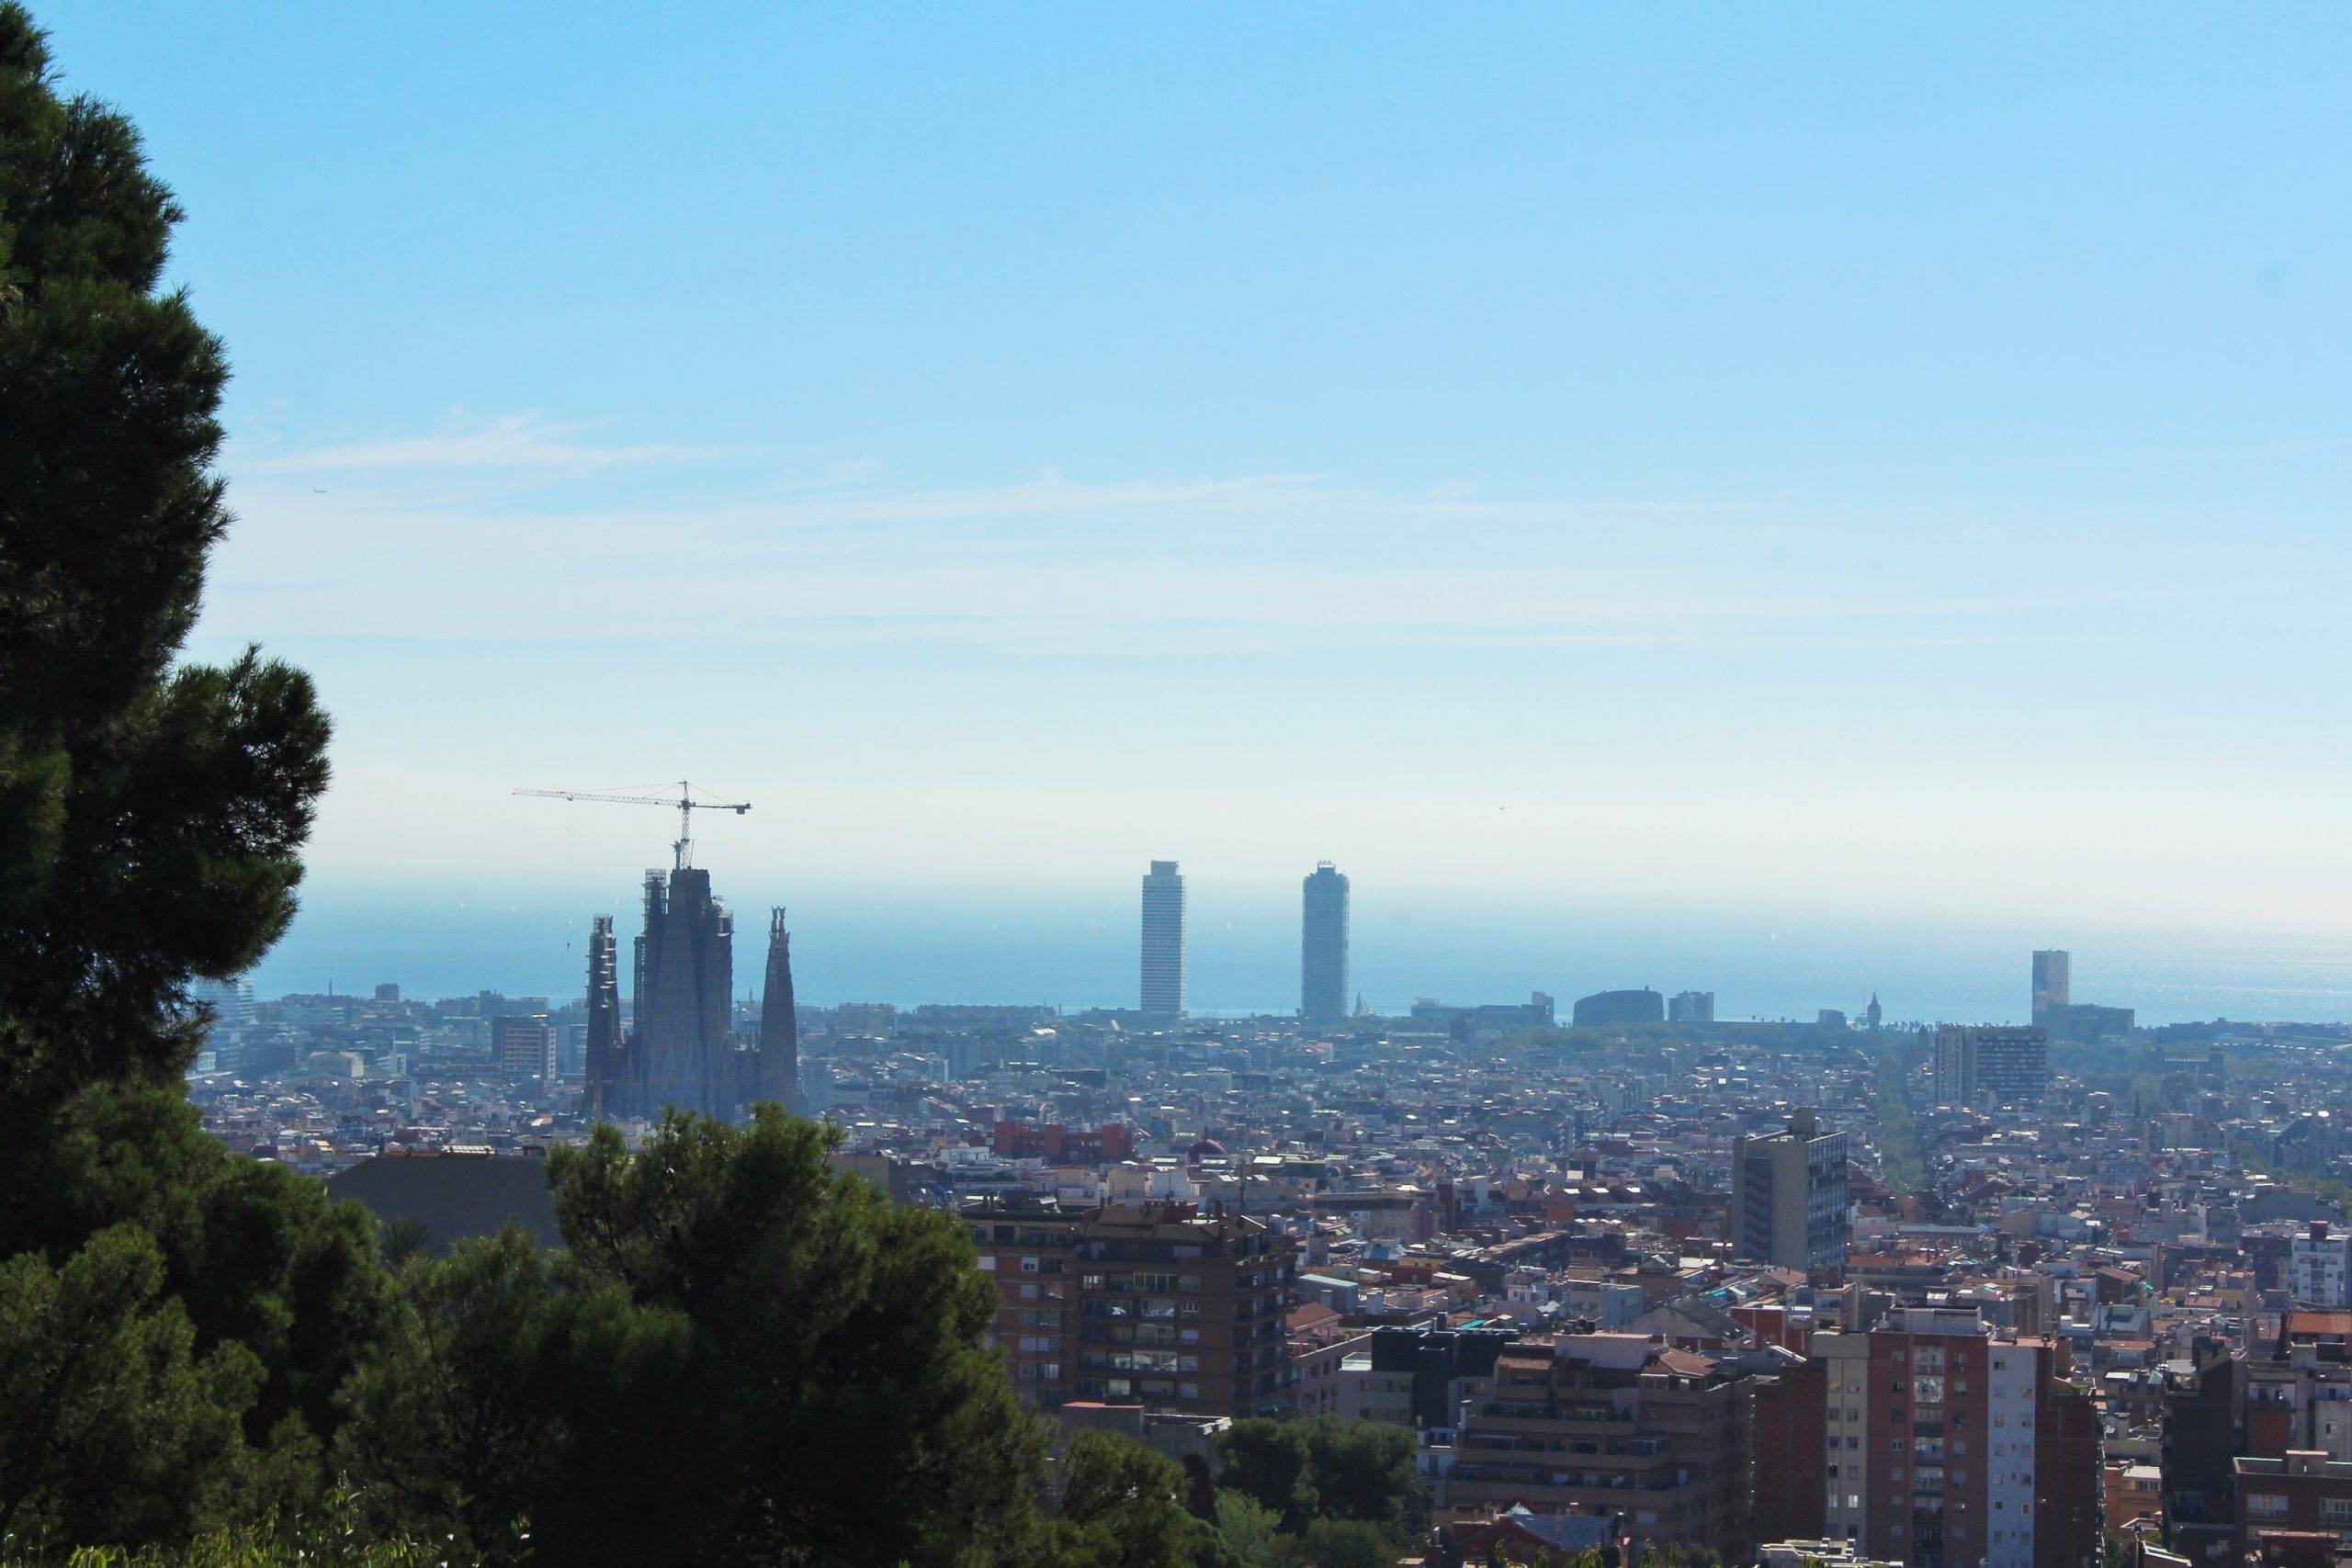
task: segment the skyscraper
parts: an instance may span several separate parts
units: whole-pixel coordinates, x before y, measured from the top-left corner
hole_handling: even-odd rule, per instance
[[[1329,862],[1318,862],[1314,873],[1303,880],[1301,1017],[1311,1021],[1335,1021],[1346,1017],[1349,985],[1349,880]]]
[[[1185,887],[1175,861],[1153,861],[1141,886],[1140,1010],[1148,1016],[1182,1018],[1185,1010]]]
[[[2053,1009],[2063,1010],[2071,1004],[2070,953],[2067,950],[2036,950],[2032,955],[2031,1022],[2035,1027],[2047,1029],[2051,1021],[2051,1013]]]

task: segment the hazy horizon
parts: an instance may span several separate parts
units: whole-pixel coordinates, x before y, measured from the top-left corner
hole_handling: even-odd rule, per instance
[[[1456,1002],[1516,1002],[1540,988],[1556,997],[1563,1022],[1577,996],[1619,987],[1714,990],[1721,1018],[1810,1018],[1822,1007],[1858,1013],[1875,989],[1891,1021],[2027,1022],[2030,949],[2072,944],[2075,999],[2137,1008],[2142,1021],[2352,1021],[2352,942],[2339,937],[2238,931],[2173,933],[2102,929],[2049,932],[2016,924],[1804,920],[1759,913],[1689,917],[1383,897],[1358,886],[1353,897],[1351,984],[1377,1011],[1402,1012],[1421,995]],[[811,1006],[859,1001],[1050,1004],[1067,1008],[1134,1006],[1138,922],[1134,890],[1004,899],[893,897],[808,887],[791,897],[737,882],[718,867],[715,886],[737,912],[736,992],[757,990],[769,904],[791,909],[797,997]],[[260,996],[327,989],[363,994],[383,980],[426,998],[492,989],[563,1000],[579,993],[589,916],[612,913],[625,950],[637,927],[634,886],[515,897],[477,881],[440,892],[311,888],[293,931],[250,976]],[[1258,886],[1188,876],[1190,1002],[1194,1013],[1289,1012],[1298,1005],[1298,907]]]

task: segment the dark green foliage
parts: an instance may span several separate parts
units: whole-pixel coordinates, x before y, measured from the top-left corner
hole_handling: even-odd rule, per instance
[[[345,1391],[351,1416],[334,1454],[345,1473],[363,1482],[370,1525],[448,1540],[466,1562],[520,1561],[536,1540],[555,1562],[650,1561],[661,1555],[658,1533],[718,1500],[720,1456],[696,1445],[697,1371],[691,1326],[675,1312],[638,1308],[616,1285],[572,1286],[557,1260],[512,1228],[495,1239],[460,1245],[446,1261],[417,1258],[403,1271],[403,1322]]]
[[[1412,1435],[1401,1428],[1325,1416],[1294,1423],[1254,1419],[1235,1422],[1221,1437],[1219,1485],[1238,1492],[1277,1515],[1286,1534],[1302,1534],[1316,1518],[1365,1522],[1385,1531],[1404,1522],[1416,1491]]]
[[[1385,1529],[1403,1522],[1416,1485],[1413,1434],[1405,1428],[1371,1422],[1350,1422],[1325,1416],[1304,1423],[1309,1457],[1308,1472],[1318,1513],[1325,1519],[1366,1523]]]
[[[1235,1422],[1219,1437],[1220,1485],[1237,1492],[1276,1515],[1284,1532],[1298,1533],[1316,1514],[1316,1498],[1308,1475],[1309,1454],[1304,1424],[1253,1418]]]
[[[1064,1458],[1065,1484],[1055,1529],[1054,1556],[1060,1568],[1099,1563],[1107,1568],[1183,1568],[1196,1562],[1211,1538],[1208,1529],[1186,1511],[1181,1501],[1189,1485],[1182,1467],[1128,1438],[1091,1431],[1074,1438]]]
[[[1037,1546],[1034,1495],[1042,1474],[1042,1441],[985,1342],[995,1300],[961,1229],[943,1214],[892,1207],[870,1185],[829,1166],[837,1134],[768,1108],[748,1130],[676,1113],[633,1156],[612,1129],[549,1162],[568,1255],[548,1259],[514,1235],[407,1266],[405,1327],[351,1387],[351,1419],[337,1450],[386,1524],[436,1537],[453,1531],[487,1561],[511,1552],[497,1532],[507,1520],[530,1518],[537,1551],[566,1563],[1012,1562]]]
[[[135,130],[110,108],[54,92],[44,42],[19,5],[0,2],[0,1105],[22,1114],[90,1082],[137,1076],[164,1082],[186,1063],[200,1021],[183,1001],[191,976],[233,975],[259,957],[291,916],[300,846],[326,777],[327,723],[303,674],[251,654],[222,669],[173,665],[198,610],[207,552],[229,522],[213,462],[226,360],[179,294],[157,291],[176,206],[145,167]]]
[[[1370,1522],[1326,1518],[1313,1521],[1303,1536],[1295,1561],[1308,1568],[1393,1568],[1398,1556],[1396,1544],[1389,1532]]]
[[[220,1512],[232,1500],[247,1468],[240,1418],[253,1399],[261,1373],[252,1354],[232,1342],[198,1357],[187,1314],[164,1291],[164,1264],[153,1240],[135,1225],[104,1231],[58,1267],[28,1253],[0,1265],[0,1540],[52,1547],[85,1540],[138,1541],[183,1536]]]
[[[36,1552],[21,1545],[0,1552],[0,1568],[447,1568],[446,1547],[410,1539],[374,1540],[358,1531],[356,1507],[347,1494],[337,1494],[309,1513],[268,1517],[254,1524],[206,1530],[186,1542],[168,1546],[79,1548],[69,1553]]]
[[[135,1225],[161,1256],[164,1290],[180,1302],[201,1352],[232,1342],[249,1350],[266,1372],[246,1416],[245,1436],[261,1445],[291,1416],[323,1438],[338,1421],[335,1393],[366,1347],[383,1334],[392,1311],[391,1286],[377,1258],[372,1224],[356,1206],[332,1204],[319,1183],[277,1165],[236,1156],[203,1132],[197,1113],[171,1088],[135,1084],[82,1090],[32,1128],[13,1129],[0,1143],[0,1258],[30,1252],[58,1264],[109,1226]]]

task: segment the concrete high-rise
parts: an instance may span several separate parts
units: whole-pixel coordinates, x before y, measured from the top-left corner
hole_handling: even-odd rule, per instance
[[[1938,1027],[1933,1092],[1939,1105],[1973,1105],[1988,1095],[1998,1105],[2007,1108],[2030,1104],[2042,1098],[2049,1085],[2047,1034],[2040,1028],[1941,1026]]]
[[[2064,1010],[2071,1004],[2070,953],[2067,950],[2037,950],[2032,953],[2031,1023],[2038,1028],[2049,1028],[2052,1010]]]
[[[1148,1016],[1180,1019],[1185,1012],[1185,887],[1176,861],[1153,861],[1141,885],[1140,1010]]]
[[[1301,1017],[1311,1021],[1336,1021],[1346,1017],[1349,990],[1350,882],[1329,862],[1319,862],[1314,873],[1303,880]]]
[[[1715,1000],[1713,992],[1685,990],[1670,998],[1668,1004],[1668,1021],[1679,1023],[1714,1023]]]
[[[503,1076],[547,1084],[555,1077],[555,1034],[543,1016],[518,1014],[490,1019],[492,1055]]]
[[[1799,1269],[1842,1266],[1846,1257],[1848,1182],[1845,1134],[1820,1132],[1815,1111],[1802,1109],[1792,1114],[1785,1133],[1761,1137],[1736,1136],[1733,1149],[1730,1229],[1734,1258]]]

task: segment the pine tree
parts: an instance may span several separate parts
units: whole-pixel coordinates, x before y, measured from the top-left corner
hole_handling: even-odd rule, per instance
[[[43,36],[16,0],[0,0],[0,1138],[33,1123],[74,1087],[107,1078],[166,1079],[186,1066],[205,1021],[185,998],[191,977],[232,976],[254,963],[288,922],[314,802],[325,784],[328,725],[304,674],[251,652],[223,667],[186,664],[178,657],[197,615],[208,554],[230,521],[215,462],[226,361],[220,344],[197,322],[185,293],[162,287],[169,239],[181,209],[146,166],[136,129],[110,107],[57,93]]]

